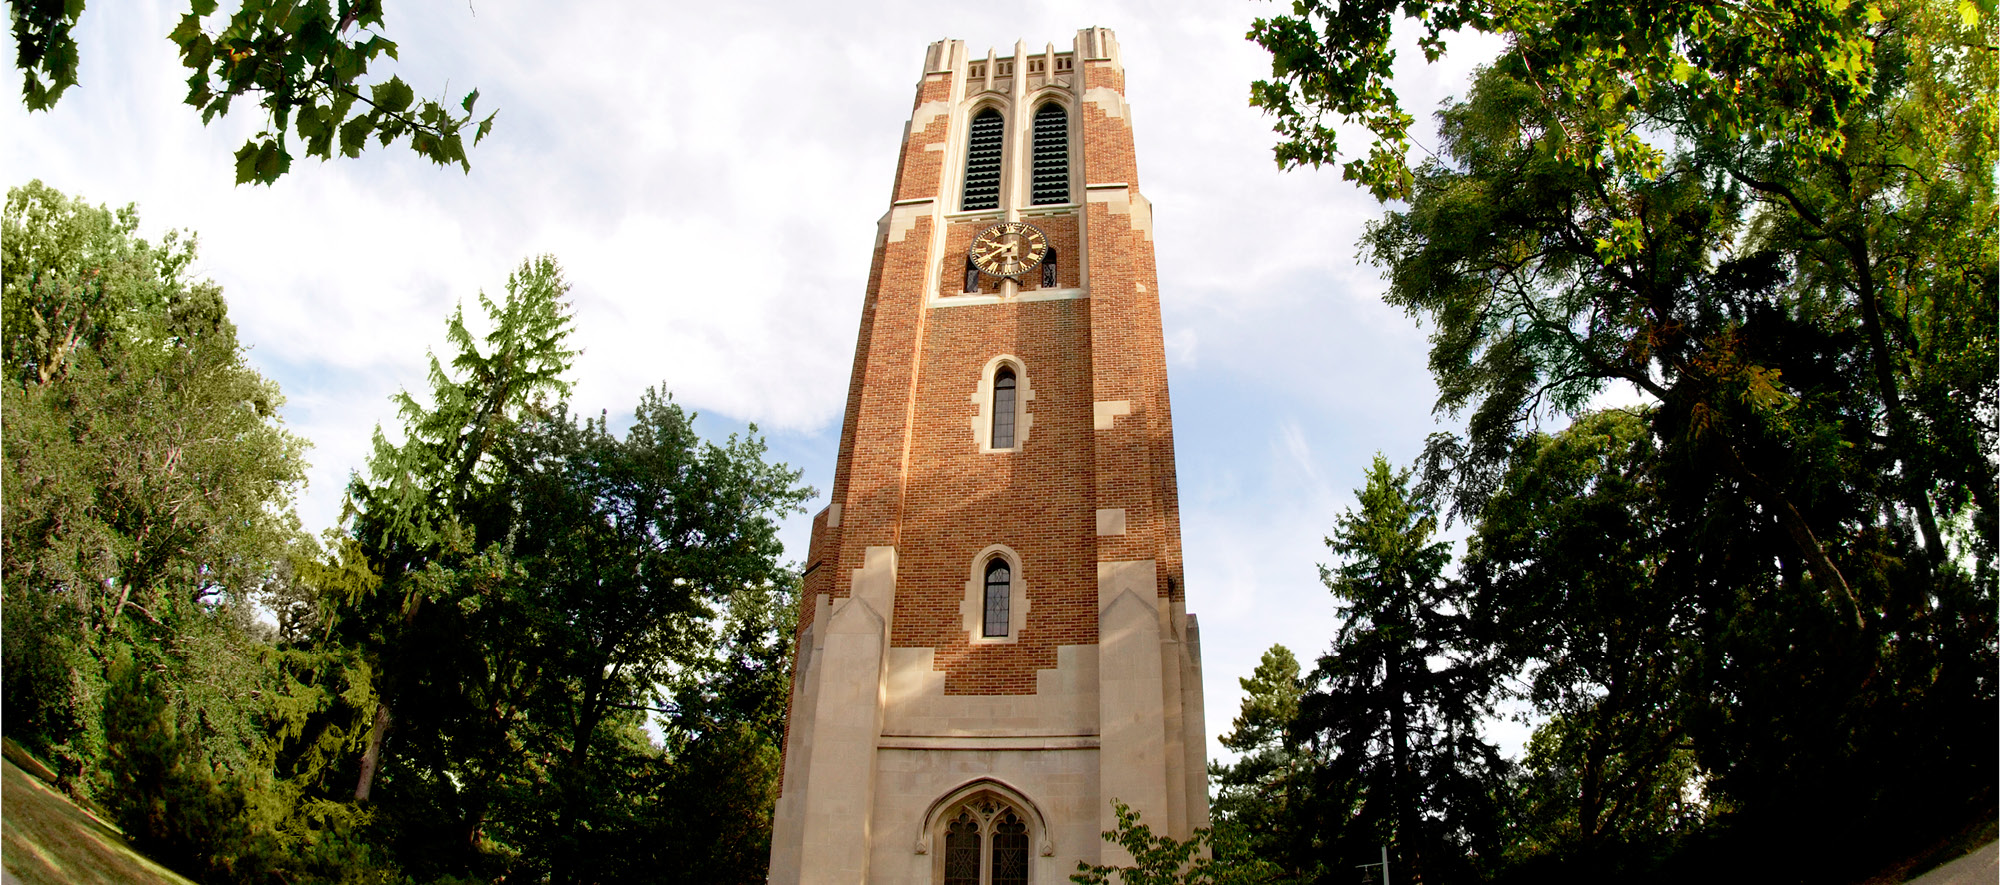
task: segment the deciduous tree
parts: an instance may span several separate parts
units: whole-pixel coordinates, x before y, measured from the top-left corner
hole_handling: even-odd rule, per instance
[[[455,110],[442,100],[417,100],[411,87],[398,77],[366,83],[370,66],[397,56],[396,44],[383,37],[384,12],[382,0],[243,0],[217,29],[210,22],[218,8],[217,0],[192,0],[169,38],[179,47],[183,64],[191,73],[186,103],[200,112],[204,123],[228,113],[236,99],[253,98],[263,110],[266,127],[235,152],[237,182],[271,183],[291,169],[293,134],[309,157],[358,156],[372,138],[385,146],[404,139],[415,153],[439,165],[457,164],[470,171],[464,141],[468,129],[475,145],[492,130],[494,114],[475,120],[476,89],[463,96]],[[23,101],[29,110],[48,110],[77,82],[79,50],[72,33],[85,8],[85,0],[10,0],[18,68],[23,75]]]
[[[1529,743],[1521,784],[1523,805],[1512,823],[1510,855],[1564,862],[1572,878],[1629,876],[1615,864],[1657,849],[1702,821],[1702,810],[1689,800],[1698,783],[1687,716],[1700,700],[1702,611],[1689,561],[1701,552],[1660,491],[1661,465],[1644,410],[1589,413],[1555,434],[1533,433],[1517,448],[1470,541],[1463,566],[1474,618],[1491,630],[1503,659],[1527,686],[1527,699],[1544,721]]]
[[[0,250],[4,273],[4,506],[8,728],[64,756],[69,775],[97,759],[106,643],[131,646],[143,666],[171,669],[188,683],[175,696],[182,717],[210,707],[207,737],[220,758],[241,760],[254,729],[237,693],[254,687],[237,679],[231,661],[247,653],[238,642],[254,597],[273,579],[299,534],[290,499],[303,480],[303,441],[287,432],[277,414],[279,390],[247,365],[218,286],[184,276],[194,254],[193,237],[171,232],[156,246],[136,237],[137,211],[93,207],[34,182],[8,192]]]

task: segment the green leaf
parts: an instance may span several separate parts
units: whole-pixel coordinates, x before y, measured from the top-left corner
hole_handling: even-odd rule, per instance
[[[407,109],[414,99],[414,94],[410,87],[397,77],[392,77],[388,81],[371,87],[371,99],[378,109],[390,113],[399,113]]]
[[[367,138],[372,130],[369,118],[364,115],[355,117],[345,122],[340,128],[341,153],[348,158],[358,157],[365,146]]]

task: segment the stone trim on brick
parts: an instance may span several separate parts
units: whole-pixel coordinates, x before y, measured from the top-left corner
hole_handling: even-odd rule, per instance
[[[1097,536],[1101,537],[1126,535],[1127,526],[1127,516],[1125,508],[1101,508],[1096,510],[1096,518]]]
[[[1166,362],[1150,204],[1142,194],[1119,46],[1108,29],[1078,30],[1070,54],[1014,43],[1011,56],[970,57],[960,40],[932,44],[903,129],[893,187],[874,242],[829,507],[815,516],[801,591],[793,685],[774,820],[770,880],[781,885],[935,885],[941,861],[932,820],[981,788],[1038,817],[1029,874],[1035,883],[1059,883],[1079,864],[1129,862],[1121,848],[1101,842],[1113,800],[1123,800],[1177,839],[1208,822],[1198,633],[1186,606]],[[1061,257],[1056,281],[986,279],[972,295],[962,293],[969,239],[993,222],[1028,219],[1044,230]],[[1052,98],[1070,111],[1070,204],[1030,206],[1032,110]],[[960,213],[968,116],[989,103],[1005,113],[1000,206]],[[997,554],[1010,565],[1008,637],[983,637],[984,567]],[[1016,377],[1016,446],[991,452],[993,374],[1004,364]]]
[[[964,627],[971,643],[975,646],[1013,644],[1019,642],[1025,628],[1029,608],[1028,587],[1020,555],[1005,544],[991,544],[971,559],[970,571],[960,609]],[[1008,632],[1006,636],[990,637],[983,635],[983,622],[986,566],[996,557],[1006,560],[1010,571]]]
[[[1028,411],[1028,403],[1034,400],[1035,394],[1023,361],[1012,354],[1002,354],[989,360],[984,367],[974,391],[969,398],[977,407],[977,412],[971,420],[974,440],[980,453],[1008,453],[1022,451],[1029,438],[1035,416]],[[1016,381],[1015,414],[1015,441],[1012,447],[996,448],[991,445],[994,378],[1002,366],[1013,369]]]
[[[1131,404],[1129,400],[1112,400],[1093,403],[1093,429],[1098,430],[1113,430],[1115,417],[1131,415]]]

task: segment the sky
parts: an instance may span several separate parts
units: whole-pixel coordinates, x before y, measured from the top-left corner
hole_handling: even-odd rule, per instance
[[[1328,648],[1338,623],[1317,567],[1332,562],[1323,541],[1376,453],[1408,465],[1429,433],[1451,423],[1433,414],[1425,329],[1379,299],[1385,284],[1355,244],[1383,207],[1333,169],[1280,171],[1272,160],[1270,121],[1247,103],[1250,82],[1269,73],[1269,56],[1244,38],[1254,18],[1289,11],[1269,2],[757,3],[474,1],[388,4],[384,33],[399,44],[400,62],[377,64],[433,99],[480,89],[479,109],[499,111],[492,135],[470,151],[471,172],[436,167],[399,146],[325,163],[301,157],[275,186],[233,185],[233,151],[264,122],[249,104],[205,127],[183,100],[187,75],[167,37],[186,5],[141,3],[86,11],[78,28],[81,83],[45,114],[0,101],[0,168],[9,187],[34,179],[94,203],[139,205],[144,236],[184,227],[201,236],[195,275],[221,283],[253,366],[283,387],[287,428],[313,443],[299,517],[314,534],[336,524],[348,473],[362,465],[375,426],[395,427],[392,393],[426,390],[427,352],[444,351],[444,322],[453,305],[503,291],[507,273],[533,254],[554,254],[571,282],[578,345],[573,410],[627,417],[647,386],[662,386],[702,416],[696,427],[712,437],[756,427],[826,503],[877,219],[887,211],[897,151],[930,42],[964,38],[972,55],[1008,54],[1017,39],[1067,50],[1080,27],[1112,27],[1122,48],[1143,193],[1152,201],[1179,475],[1189,609],[1200,617],[1210,754],[1240,708],[1239,682],[1273,643],[1289,646],[1307,665]],[[1405,38],[1393,81],[1422,145],[1435,145],[1429,116],[1499,45],[1467,37],[1430,66]],[[803,558],[810,520],[801,514],[783,525],[789,557]],[[1493,732],[1511,755],[1526,732],[1503,724]],[[1342,147],[1366,148],[1351,130]]]

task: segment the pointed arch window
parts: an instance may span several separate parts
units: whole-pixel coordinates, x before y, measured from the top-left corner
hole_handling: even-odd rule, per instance
[[[1041,288],[1056,288],[1059,284],[1058,251],[1052,246],[1047,248],[1041,267]]]
[[[965,211],[985,210],[998,208],[999,202],[1003,132],[1003,118],[999,111],[989,107],[975,115],[969,127],[966,169],[961,209]]]
[[[1035,115],[1033,122],[1033,142],[1031,176],[1031,205],[1070,203],[1069,168],[1068,117],[1066,109],[1058,102],[1051,101],[1042,105]]]
[[[944,885],[1027,885],[1029,878],[1029,826],[1026,816],[1009,805],[997,801],[989,795],[961,805],[944,826],[941,879]]]
[[[997,556],[988,562],[985,572],[985,579],[982,635],[986,637],[1005,637],[1008,633],[1011,614],[1012,574],[1006,560]]]
[[[1003,366],[997,370],[994,377],[991,440],[990,446],[995,449],[1005,449],[1014,447],[1017,385],[1015,373],[1011,368]]]

